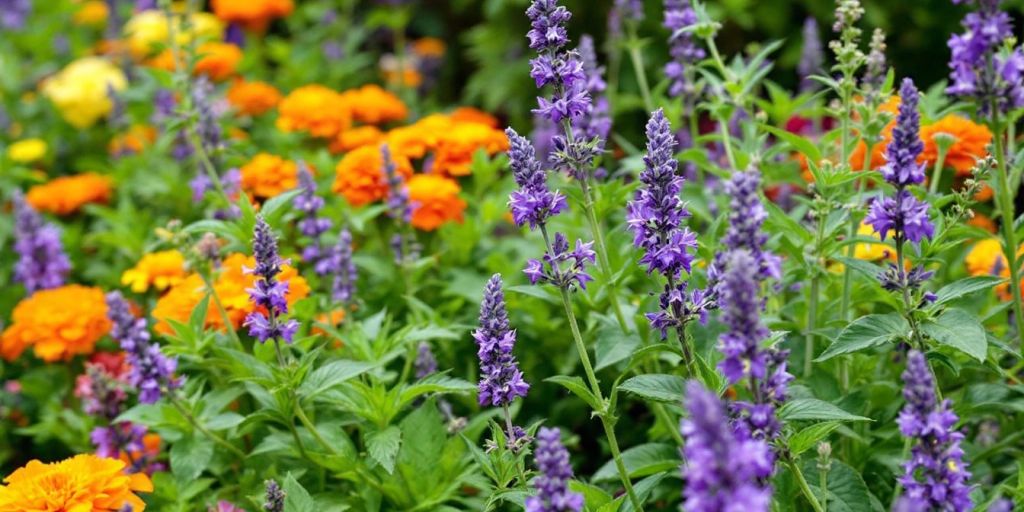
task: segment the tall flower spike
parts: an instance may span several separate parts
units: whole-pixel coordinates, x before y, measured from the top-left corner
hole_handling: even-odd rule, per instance
[[[337,243],[332,256],[334,260],[332,266],[335,273],[332,285],[332,297],[336,300],[347,304],[353,300],[355,293],[355,288],[358,275],[356,266],[353,259],[352,236],[348,229],[342,229],[339,234]]]
[[[417,348],[417,356],[414,363],[415,375],[418,380],[437,372],[437,361],[431,349],[430,344],[424,341],[419,344]]]
[[[592,107],[582,116],[573,122],[574,132],[585,139],[595,141],[596,145],[593,150],[597,153],[603,153],[606,141],[611,131],[612,121],[609,101],[605,93],[607,85],[604,79],[605,68],[599,65],[593,39],[590,35],[582,35],[578,49],[586,79],[586,88],[593,101]]]
[[[669,38],[669,52],[671,59],[664,69],[664,73],[671,82],[668,92],[671,97],[682,97],[688,110],[687,114],[692,115],[692,110],[697,94],[694,71],[694,66],[706,57],[706,51],[696,44],[693,33],[684,30],[698,23],[698,18],[690,0],[665,0],[664,21],[663,25],[672,32]]]
[[[565,24],[571,17],[571,13],[563,6],[559,6],[557,0],[533,0],[526,13],[531,22],[531,28],[527,35],[531,48],[539,53],[538,57],[531,60],[531,74],[538,88],[552,84],[554,91],[552,98],[538,97],[538,108],[533,112],[546,117],[558,125],[563,119],[575,119],[589,111],[591,100],[585,86],[586,79],[580,59],[576,52],[563,50],[569,41]]]
[[[60,238],[60,233],[56,226],[45,222],[39,213],[30,206],[20,192],[15,192],[13,196],[15,250],[20,256],[14,267],[14,280],[23,284],[29,294],[39,290],[59,287],[64,284],[66,278],[71,269],[70,262],[64,251]]]
[[[596,262],[596,253],[592,248],[593,242],[584,242],[578,239],[574,250],[569,251],[569,243],[564,234],[557,232],[550,250],[544,253],[543,260],[532,259],[528,260],[524,272],[532,284],[547,282],[551,283],[560,288],[569,289],[576,287],[586,289],[586,283],[593,279],[586,271],[587,264]],[[562,267],[565,263],[569,267]]]
[[[999,112],[1005,113],[1012,109],[1024,106],[1024,85],[1021,74],[1024,70],[1024,53],[1020,47],[1008,52],[999,52],[1006,40],[1013,37],[1013,24],[1009,15],[999,9],[1000,0],[977,0],[977,11],[968,14],[962,21],[966,33],[951,36],[947,44],[951,50],[950,69],[950,84],[946,91],[950,95],[975,99],[980,114],[990,116],[994,114],[993,107]],[[961,0],[954,0],[954,3],[965,3]]]
[[[643,0],[615,0],[613,7],[623,14],[628,19],[635,22],[639,22],[644,19]]]
[[[140,403],[151,404],[157,402],[164,392],[178,388],[181,384],[181,380],[174,377],[174,373],[177,367],[177,360],[164,355],[159,345],[153,342],[147,327],[147,321],[143,318],[137,318],[131,311],[127,302],[118,290],[107,294],[106,301],[109,317],[112,323],[111,337],[118,342],[127,355],[127,361],[130,368],[129,383],[138,390]]]
[[[536,158],[534,147],[527,138],[521,136],[510,127],[505,132],[511,142],[508,154],[514,179],[519,188],[510,195],[509,206],[515,223],[519,226],[528,224],[532,230],[544,225],[550,217],[556,215],[567,208],[566,198],[558,191],[551,192],[547,184],[547,173]]]
[[[203,149],[208,155],[215,153],[222,146],[222,133],[219,119],[220,115],[213,107],[213,101],[214,87],[211,81],[204,75],[200,75],[195,81],[191,89],[193,103],[198,118],[195,129]]]
[[[267,512],[284,512],[286,493],[275,480],[267,480],[265,483],[265,499],[263,509]]]
[[[915,442],[909,460],[904,463],[905,472],[900,481],[905,490],[905,498],[911,502],[923,506],[922,510],[941,510],[953,512],[965,512],[973,509],[970,495],[971,487],[966,483],[971,476],[963,459],[964,452],[959,444],[965,436],[954,428],[959,418],[951,411],[951,403],[948,399],[939,404],[935,392],[935,381],[924,355],[916,350],[911,350],[908,355],[906,370],[902,375],[905,386],[903,393],[906,403],[898,418],[899,429],[902,435]]]
[[[683,491],[683,509],[689,512],[719,512],[727,510],[742,510],[748,512],[768,512],[771,500],[771,490],[760,482],[771,473],[771,455],[769,447],[764,441],[738,436],[730,425],[724,406],[718,398],[694,380],[687,383],[686,404],[689,416],[681,422],[681,432],[685,439],[683,450],[685,462],[682,467],[683,479],[685,483]]]
[[[725,265],[725,273],[721,282],[719,304],[722,311],[722,320],[729,329],[720,336],[720,351],[726,356],[718,365],[730,383],[734,384],[747,375],[760,380],[766,377],[768,359],[766,354],[759,349],[760,342],[768,338],[770,331],[761,323],[760,316],[762,302],[759,296],[759,286],[756,261],[746,249],[738,249],[727,253]]]
[[[392,158],[390,149],[387,144],[382,144],[380,148],[384,167],[382,175],[388,188],[388,196],[387,200],[388,214],[391,218],[403,221],[407,223],[411,221],[412,209],[409,200],[408,190],[402,178],[397,172],[395,163]]]
[[[257,306],[256,310],[246,316],[244,324],[249,330],[249,334],[262,343],[269,340],[291,342],[298,328],[298,322],[293,319],[282,321],[281,317],[289,312],[286,297],[289,283],[275,279],[281,271],[282,261],[278,254],[277,241],[271,229],[262,216],[258,214],[254,231],[253,248],[256,264],[255,269],[244,269],[248,272],[257,276],[254,287],[247,289],[251,301]]]
[[[812,17],[806,17],[802,30],[803,44],[800,60],[797,67],[797,71],[800,78],[800,92],[813,92],[819,84],[810,76],[822,73],[824,64],[824,54],[820,39],[819,28],[816,20]]]
[[[869,46],[870,50],[866,60],[865,72],[861,82],[863,87],[869,90],[869,93],[877,95],[884,82],[887,71],[885,32],[880,28],[875,28]]]
[[[759,196],[761,176],[754,166],[744,172],[736,172],[726,184],[725,189],[730,198],[729,226],[722,242],[728,251],[739,249],[746,249],[755,260],[759,280],[781,278],[781,262],[778,257],[764,249],[768,236],[760,230],[767,217],[767,212]],[[718,275],[724,266],[724,253],[719,253],[715,259],[713,267],[709,272],[711,280],[717,282]]]
[[[298,163],[298,177],[300,193],[294,198],[293,206],[303,215],[298,224],[299,231],[312,241],[302,251],[302,260],[313,264],[315,272],[319,275],[325,275],[331,272],[331,260],[322,248],[320,239],[321,235],[329,230],[332,224],[330,220],[318,215],[324,204],[324,199],[316,195],[316,184],[309,167],[301,159]]]
[[[542,427],[537,434],[537,445],[535,453],[535,462],[540,474],[534,481],[534,485],[537,490],[537,495],[528,497],[525,506],[526,512],[577,512],[582,510],[584,504],[583,495],[571,492],[568,487],[569,482],[573,477],[573,472],[567,451],[561,441],[561,434],[559,429]]]
[[[479,401],[480,405],[505,406],[509,404],[517,397],[525,397],[530,386],[523,379],[523,375],[512,352],[516,339],[516,332],[510,328],[503,295],[501,274],[494,274],[486,285],[480,311],[479,326],[472,334],[478,346],[478,357],[480,362]]]

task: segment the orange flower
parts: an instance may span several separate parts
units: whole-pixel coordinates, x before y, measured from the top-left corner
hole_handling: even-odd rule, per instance
[[[144,255],[136,265],[122,274],[121,281],[123,285],[129,286],[134,293],[145,293],[151,286],[157,290],[162,291],[181,282],[186,276],[184,256],[178,250],[169,250]]]
[[[442,114],[433,114],[421,119],[414,124],[394,129],[387,133],[387,143],[394,153],[402,154],[412,158],[422,158],[430,150],[436,149],[439,143],[442,134],[452,128],[453,124],[450,117]]]
[[[140,153],[144,148],[156,141],[157,133],[154,127],[147,125],[132,125],[129,130],[115,136],[111,140],[108,145],[108,151],[110,155],[119,156]]]
[[[243,57],[242,50],[234,44],[215,41],[210,41],[199,45],[196,52],[199,57],[193,70],[194,75],[205,75],[215,81],[222,81],[234,75],[238,65]],[[172,71],[176,68],[174,55],[171,49],[166,49],[147,61],[150,67],[166,71]],[[184,60],[179,56],[179,61]]]
[[[382,65],[383,77],[388,84],[394,85],[398,85],[401,76],[401,84],[410,88],[417,88],[423,83],[423,76],[415,69],[410,65],[407,64],[400,75],[398,65]]]
[[[441,134],[435,157],[433,170],[439,173],[454,176],[464,176],[469,175],[474,153],[479,149],[483,149],[489,156],[509,149],[509,143],[507,137],[503,132],[482,124],[471,122],[455,123],[453,128]]]
[[[976,160],[982,158],[987,155],[986,147],[991,143],[993,135],[987,126],[979,124],[958,115],[951,114],[931,124],[922,126],[920,135],[925,145],[924,149],[917,162],[927,163],[930,167],[936,164],[938,156],[938,149],[933,136],[939,133],[947,133],[956,139],[947,151],[944,165],[955,169],[958,176],[969,176]]]
[[[417,174],[408,181],[409,200],[414,206],[410,223],[419,230],[432,231],[449,221],[462,222],[466,203],[459,197],[460,187],[456,181],[436,174]]]
[[[419,57],[434,58],[440,58],[444,56],[446,49],[446,44],[440,39],[432,37],[423,37],[412,42],[412,52]]]
[[[353,119],[368,124],[380,124],[393,121],[400,121],[408,117],[408,110],[404,103],[398,97],[376,85],[370,84],[357,89],[345,91],[341,95],[351,111]]]
[[[498,128],[499,122],[497,118],[481,110],[471,107],[459,107],[453,111],[450,115],[451,120],[456,123],[469,122],[483,124],[491,128]]]
[[[383,141],[384,135],[382,131],[375,126],[368,125],[353,128],[342,132],[331,144],[329,148],[331,152],[336,153],[351,151],[362,146],[377,145]]]
[[[112,193],[110,178],[94,173],[85,173],[76,175],[56,178],[45,184],[32,187],[26,195],[27,202],[36,209],[60,215],[65,215],[77,212],[83,205],[93,203],[105,203],[109,201]]]
[[[973,199],[978,202],[986,202],[991,200],[994,196],[994,190],[986,183],[981,183],[981,187],[974,195]]]
[[[234,253],[227,256],[222,263],[220,272],[213,284],[214,289],[234,328],[239,328],[247,315],[255,310],[246,290],[253,287],[257,277],[244,272],[244,268],[255,268],[255,258],[239,253]],[[205,286],[201,277],[196,274],[191,274],[179,284],[171,288],[157,303],[151,314],[156,321],[155,330],[160,333],[168,334],[173,332],[168,320],[187,323],[194,309],[206,294]],[[282,270],[278,277],[279,281],[287,281],[289,286],[286,298],[289,305],[309,295],[309,285],[291,265],[282,265]],[[205,321],[206,326],[222,329],[225,323],[218,310],[211,305],[208,309]]]
[[[109,12],[107,3],[101,0],[88,0],[80,3],[78,9],[73,16],[73,20],[76,24],[85,25],[101,25],[106,22]]]
[[[967,221],[967,225],[977,227],[994,234],[996,233],[997,229],[995,222],[989,217],[983,214],[975,213],[974,216]]]
[[[289,190],[296,188],[298,184],[298,175],[297,164],[293,161],[284,159],[278,156],[266,153],[259,153],[248,162],[240,168],[242,189],[255,197],[264,199],[272,197]]]
[[[154,460],[158,458],[160,454],[160,449],[162,440],[158,433],[148,433],[143,436],[141,450],[133,450],[129,452],[121,451],[118,459],[130,466],[134,462],[144,458],[150,460]]]
[[[212,0],[211,5],[214,14],[223,21],[238,23],[251,30],[263,31],[272,19],[284,17],[290,14],[294,8],[292,0]]]
[[[227,92],[227,101],[241,113],[250,116],[256,116],[264,113],[274,108],[281,101],[281,95],[276,88],[266,82],[238,80],[234,82]]]
[[[348,106],[339,93],[320,85],[313,84],[301,87],[288,94],[278,105],[279,116],[276,122],[277,129],[288,132],[295,131],[307,131],[312,137],[329,138],[334,138],[351,125],[351,115]]]
[[[16,359],[27,347],[32,346],[36,355],[48,363],[61,359],[70,360],[74,355],[91,353],[97,341],[109,332],[111,324],[107,317],[107,308],[102,290],[78,285],[67,285],[59,288],[39,291],[24,299],[14,308],[11,325],[5,330],[0,338],[0,356],[9,361]]]
[[[969,275],[974,276],[985,276],[990,275],[1010,278],[1010,273],[1008,264],[1004,253],[1002,244],[998,238],[988,238],[975,243],[965,258],[965,266]],[[1010,300],[1011,296],[1009,282],[998,285],[995,289],[998,297],[1002,300]],[[1024,244],[1018,247],[1018,256],[1024,255]]]
[[[81,454],[59,462],[45,464],[36,459],[4,478],[5,486],[0,486],[0,512],[58,511],[77,512],[110,511],[120,510],[127,505],[134,511],[143,512],[146,504],[136,493],[153,491],[153,486],[148,476],[140,473],[128,474],[123,471],[127,465],[124,461],[99,457],[93,454]]]
[[[384,179],[383,168],[384,164],[380,146],[363,146],[346,154],[336,167],[336,175],[332,188],[333,192],[342,194],[350,204],[357,207],[383,199],[387,196],[388,188]],[[407,157],[400,153],[393,151],[392,158],[396,166],[396,171],[406,179],[413,174],[412,166]]]

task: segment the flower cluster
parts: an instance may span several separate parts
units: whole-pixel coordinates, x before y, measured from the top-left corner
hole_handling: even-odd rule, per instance
[[[479,401],[480,405],[507,406],[517,397],[525,397],[530,386],[523,379],[523,375],[512,352],[516,339],[516,332],[510,327],[505,305],[501,275],[497,273],[491,277],[484,290],[484,295],[480,310],[479,328],[472,332],[478,346],[478,356],[480,361],[481,377],[479,384]]]
[[[543,261],[535,259],[529,259],[524,271],[532,284],[547,282],[554,284],[558,288],[571,289],[575,286],[585,290],[587,282],[592,281],[592,277],[586,272],[586,266],[588,262],[592,263],[596,262],[596,254],[592,248],[594,243],[577,240],[574,250],[569,251],[569,243],[564,234],[557,232],[554,236],[553,242],[543,256]],[[571,260],[569,266],[563,269],[563,263],[567,263]]]
[[[253,251],[256,261],[255,268],[246,270],[257,277],[254,287],[247,289],[252,301],[258,308],[246,317],[244,325],[248,327],[249,333],[263,343],[269,340],[277,341],[291,342],[298,328],[298,322],[294,319],[283,321],[280,317],[288,313],[288,303],[286,299],[289,283],[278,279],[283,261],[279,258],[276,238],[262,216],[258,216],[254,232]]]
[[[304,236],[310,238],[310,243],[303,249],[302,259],[313,264],[313,268],[318,275],[325,275],[331,272],[331,259],[321,246],[321,236],[329,230],[332,224],[330,219],[318,216],[325,203],[324,199],[316,195],[316,184],[308,166],[301,160],[297,164],[298,172],[298,180],[300,192],[293,201],[293,207],[303,215],[298,224],[299,230]]]
[[[807,17],[802,30],[803,44],[801,55],[797,68],[797,72],[800,78],[800,92],[813,92],[817,87],[817,82],[811,77],[822,72],[824,68],[824,54],[820,39],[818,24],[813,17]]]
[[[70,261],[64,252],[57,227],[44,221],[41,216],[28,204],[20,193],[16,192],[13,197],[15,250],[20,257],[14,267],[14,280],[21,283],[28,293],[61,286],[71,269]]]
[[[272,154],[260,152],[239,168],[242,189],[259,200],[270,198],[282,193],[296,188],[299,184],[299,171],[296,162]]]
[[[525,504],[526,512],[578,512],[583,509],[584,500],[581,494],[570,492],[568,485],[573,476],[573,472],[568,453],[561,441],[561,433],[559,429],[542,427],[537,434],[537,445],[535,453],[535,461],[540,474],[534,481],[534,486],[537,490],[537,495],[528,497]]]
[[[971,489],[967,482],[970,477],[960,444],[964,437],[962,433],[953,428],[959,419],[951,410],[949,399],[939,403],[936,398],[934,377],[923,354],[915,349],[908,353],[907,367],[902,376],[905,383],[903,394],[907,403],[899,415],[898,422],[901,434],[915,443],[912,449],[910,459],[904,463],[905,474],[899,479],[905,489],[905,498],[916,504],[920,510],[946,510],[958,512],[972,510]]]
[[[569,42],[565,24],[571,17],[571,13],[563,6],[559,6],[557,0],[534,0],[526,13],[531,23],[531,28],[527,35],[530,48],[538,52],[538,56],[531,60],[531,76],[539,89],[550,84],[554,89],[554,95],[550,98],[538,98],[539,107],[534,112],[549,119],[556,124],[565,119],[575,119],[587,113],[591,106],[591,100],[586,87],[586,76],[578,53],[563,49]]]
[[[759,195],[761,176],[757,169],[753,167],[745,171],[734,173],[725,186],[726,193],[730,196],[729,211],[729,226],[722,241],[727,251],[746,250],[753,259],[759,280],[781,278],[781,259],[764,249],[768,236],[760,230],[768,215]],[[709,272],[709,279],[716,283],[724,266],[725,253],[718,253]]]
[[[127,270],[122,274],[121,283],[130,287],[133,292],[143,293],[152,287],[158,291],[163,291],[181,282],[187,275],[184,255],[176,249],[145,254],[133,268]]]
[[[962,23],[967,32],[951,36],[948,45],[951,51],[950,68],[950,84],[946,93],[956,96],[975,98],[980,114],[990,116],[1024,106],[1024,50],[1019,47],[1008,52],[1000,50],[1006,40],[1013,37],[1012,21],[1009,15],[999,9],[1000,0],[976,0],[977,10],[967,15]],[[968,0],[954,0],[954,3],[964,3]]]
[[[157,402],[165,391],[173,390],[181,385],[181,380],[174,377],[177,361],[164,355],[159,345],[153,342],[147,329],[147,321],[143,318],[138,318],[131,312],[127,301],[117,291],[106,294],[108,316],[112,322],[111,337],[118,342],[127,355],[127,361],[130,367],[128,382],[138,390],[140,403],[151,404]]]
[[[338,240],[331,255],[332,261],[331,266],[334,272],[334,277],[332,283],[332,298],[345,303],[352,301],[355,294],[355,286],[358,275],[356,266],[353,260],[352,237],[351,232],[347,229],[342,229],[339,233]]]
[[[573,120],[573,131],[585,140],[594,141],[593,151],[599,154],[604,152],[605,142],[610,134],[612,125],[611,108],[606,92],[607,86],[604,77],[605,68],[599,65],[595,49],[595,45],[592,37],[584,34],[581,38],[577,51],[581,60],[586,80],[586,89],[593,101],[590,109],[583,115]]]
[[[545,225],[549,217],[556,215],[567,208],[566,198],[557,190],[552,193],[547,184],[547,171],[542,168],[542,164],[537,160],[535,150],[529,140],[521,136],[510,127],[505,131],[511,144],[508,154],[513,177],[518,187],[510,196],[509,204],[514,222],[519,226],[528,224],[532,230]]]
[[[75,355],[92,353],[96,343],[110,331],[111,323],[107,317],[107,310],[102,290],[78,285],[66,285],[61,287],[39,291],[18,303],[12,314],[12,323],[5,329],[0,337],[0,356],[9,361],[16,359],[28,347],[33,347],[36,356],[47,362],[72,359]]]
[[[671,59],[664,69],[665,76],[671,81],[668,92],[671,97],[682,97],[688,108],[692,108],[696,98],[697,93],[694,74],[694,66],[706,57],[705,50],[696,44],[693,33],[685,30],[697,23],[698,19],[690,0],[666,0],[665,5],[663,25],[672,32],[669,38],[669,52]]]
[[[124,470],[128,464],[121,460],[101,457],[91,454],[81,454],[59,462],[43,463],[35,459],[5,478],[6,485],[0,487],[0,510],[8,511],[29,510],[104,510],[108,511],[129,509],[135,512],[145,511],[145,503],[136,493],[153,491],[153,485],[148,476],[143,473],[126,474]]]
[[[94,203],[103,204],[108,203],[112,195],[112,181],[109,177],[95,173],[89,172],[68,176],[64,176],[53,179],[47,183],[31,187],[26,195],[27,202],[38,211],[43,211],[59,215],[70,215],[80,211],[83,206]]]

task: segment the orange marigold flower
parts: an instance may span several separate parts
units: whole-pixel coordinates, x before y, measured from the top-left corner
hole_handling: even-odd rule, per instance
[[[377,201],[386,197],[388,193],[388,187],[384,179],[383,168],[384,164],[380,146],[364,146],[347,153],[337,165],[335,180],[332,187],[333,192],[342,194],[350,204],[357,207]],[[392,158],[396,166],[396,171],[405,178],[410,177],[414,171],[408,158],[397,151],[392,151]]]
[[[499,123],[498,119],[490,114],[478,109],[471,107],[459,107],[450,113],[450,119],[455,123],[469,122],[483,124],[491,128],[499,128]]]
[[[107,317],[107,308],[102,290],[78,285],[67,285],[62,287],[39,291],[24,299],[14,308],[11,325],[4,331],[0,340],[0,356],[10,361],[15,359],[27,348],[31,346],[37,356],[48,363],[61,359],[70,360],[74,355],[91,353],[97,341],[109,332],[111,324]]]
[[[277,106],[281,99],[281,94],[275,87],[265,82],[239,80],[234,82],[227,92],[227,100],[238,112],[251,116],[261,115]]]
[[[236,45],[229,43],[212,41],[201,44],[196,52],[200,56],[195,65],[194,74],[206,74],[213,81],[222,81],[235,74],[237,67],[243,56],[242,50]]]
[[[61,215],[66,215],[77,212],[82,206],[92,203],[107,203],[112,195],[112,186],[110,178],[94,173],[84,173],[76,175],[56,178],[47,183],[30,188],[26,196],[27,201],[35,209]]]
[[[420,57],[433,58],[440,58],[444,56],[446,49],[446,43],[440,39],[432,37],[423,37],[413,41],[411,47],[414,54]]]
[[[78,9],[73,16],[73,20],[76,24],[85,25],[101,25],[106,22],[109,14],[109,9],[106,2],[102,0],[89,0],[79,3]]]
[[[455,180],[435,174],[417,174],[408,180],[408,189],[410,202],[414,205],[411,219],[411,223],[415,228],[426,231],[431,231],[450,221],[462,222],[466,203],[459,197],[460,187]]]
[[[108,153],[115,156],[121,156],[131,154],[138,154],[146,147],[154,142],[157,137],[157,131],[153,126],[136,124],[131,126],[128,130],[120,134],[114,136],[108,144]]]
[[[925,145],[924,150],[917,161],[933,166],[937,163],[938,151],[934,136],[939,133],[945,133],[954,137],[954,141],[947,151],[944,163],[946,167],[954,167],[958,176],[968,176],[977,159],[982,158],[987,155],[986,147],[991,143],[993,135],[987,126],[976,123],[966,118],[954,114],[950,114],[935,122],[921,127],[920,136]]]
[[[400,121],[408,117],[408,109],[400,98],[376,85],[370,84],[356,89],[345,91],[341,95],[351,111],[353,119],[368,124],[380,124],[393,121]]]
[[[148,433],[143,436],[142,443],[142,450],[121,451],[118,459],[130,466],[136,461],[145,458],[150,460],[154,460],[159,457],[162,439],[157,433]]]
[[[266,199],[297,187],[298,183],[298,170],[295,162],[278,156],[266,153],[259,153],[248,162],[240,168],[242,189],[257,198]]]
[[[406,155],[410,158],[423,158],[427,152],[437,148],[442,134],[452,128],[453,122],[449,116],[442,114],[432,114],[410,125],[394,129],[388,132],[386,139],[389,146],[394,153]]]
[[[389,84],[394,85],[398,85],[401,77],[401,85],[411,88],[417,88],[423,83],[423,76],[415,69],[408,64],[400,75],[398,65],[393,64],[391,65],[382,65],[382,69],[384,80]]]
[[[123,285],[129,286],[134,293],[145,293],[151,286],[157,290],[162,291],[183,281],[187,274],[185,268],[185,258],[178,250],[168,250],[144,255],[132,269],[127,270],[122,274],[121,281]]]
[[[989,238],[977,242],[972,247],[965,258],[965,266],[969,275],[974,276],[1000,276],[1006,278],[1010,278],[1010,272],[1001,241],[997,238]],[[1009,300],[1011,296],[1009,282],[996,286],[995,290],[1001,300]],[[1024,255],[1024,244],[1018,247],[1018,256]]]
[[[120,510],[127,505],[134,511],[143,512],[146,504],[136,493],[153,491],[153,485],[148,476],[141,473],[129,474],[124,471],[127,465],[124,461],[99,457],[93,454],[81,454],[52,464],[34,460],[16,470],[4,479],[5,486],[0,486],[0,512],[56,511],[77,512],[110,511]]]
[[[490,127],[486,125],[472,122],[455,123],[453,128],[441,134],[435,157],[433,170],[439,173],[454,176],[464,176],[469,175],[474,153],[479,149],[483,149],[489,156],[509,149],[509,142],[504,132]]]
[[[211,5],[214,14],[223,21],[238,23],[251,30],[263,31],[272,19],[284,17],[290,14],[294,8],[292,0],[212,0]]]
[[[306,131],[313,137],[328,138],[333,138],[351,125],[351,113],[347,104],[339,93],[321,85],[311,84],[296,89],[287,95],[278,105],[279,116],[276,122],[277,128],[285,132],[298,131]]]
[[[975,194],[973,198],[976,202],[986,202],[992,200],[994,196],[994,190],[986,183],[981,183],[981,187]]]
[[[977,227],[994,234],[996,233],[997,229],[995,222],[988,216],[980,213],[976,213],[967,221],[967,225]]]
[[[341,133],[331,144],[329,148],[331,152],[336,153],[351,151],[362,146],[379,145],[384,139],[384,134],[377,126],[367,125],[349,129]]]

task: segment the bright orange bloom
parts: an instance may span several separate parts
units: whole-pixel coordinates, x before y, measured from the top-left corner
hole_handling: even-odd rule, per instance
[[[387,133],[386,140],[393,153],[402,154],[415,159],[424,157],[427,152],[437,148],[442,134],[452,128],[453,124],[451,118],[443,114],[432,114],[410,125],[393,129]]]
[[[446,46],[445,42],[437,38],[431,37],[424,37],[413,41],[411,47],[414,54],[420,57],[431,58],[440,58],[444,56],[446,50]]]
[[[932,166],[936,164],[938,156],[938,149],[933,136],[941,132],[953,136],[955,140],[948,150],[945,158],[944,165],[955,169],[958,176],[968,176],[977,159],[984,158],[987,154],[987,146],[991,143],[993,135],[987,126],[979,124],[958,115],[950,114],[936,122],[921,127],[920,135],[925,145],[924,150],[918,160]]]
[[[211,5],[214,14],[223,21],[238,23],[250,30],[263,31],[272,19],[284,17],[290,14],[294,8],[292,0],[212,0]]]
[[[408,189],[410,202],[414,205],[411,219],[411,223],[415,228],[426,231],[431,231],[450,221],[462,222],[466,203],[459,197],[460,187],[455,180],[435,174],[417,174],[408,180]]]
[[[417,88],[423,83],[423,76],[412,66],[407,64],[402,73],[399,73],[399,69],[397,65],[390,65],[382,66],[382,70],[384,79],[388,84],[398,85],[401,75],[401,85],[412,88]]]
[[[194,75],[205,75],[215,81],[223,81],[234,75],[243,56],[242,50],[234,44],[216,41],[201,43],[197,48],[196,52],[199,57],[193,70]],[[173,71],[176,67],[174,56],[171,49],[166,49],[146,62],[149,67],[166,71]],[[179,56],[179,61],[183,60]]]
[[[443,174],[454,176],[464,176],[469,175],[474,153],[479,149],[483,149],[489,156],[509,149],[508,139],[504,132],[479,123],[465,122],[455,124],[452,129],[446,131],[441,134],[433,166],[434,171]]]
[[[185,262],[184,256],[178,250],[168,250],[144,255],[136,265],[122,274],[121,281],[123,285],[129,286],[134,293],[145,293],[151,286],[157,290],[162,291],[183,281],[186,277]]]
[[[255,258],[239,253],[232,253],[225,258],[213,286],[234,328],[240,328],[246,316],[256,309],[250,300],[247,290],[255,285],[256,275],[244,273],[244,268],[255,268]],[[157,303],[152,312],[152,316],[157,322],[154,328],[157,332],[168,334],[173,332],[168,320],[187,323],[192,312],[206,294],[205,286],[201,277],[193,273],[177,285],[172,287]],[[282,265],[278,280],[288,282],[287,303],[290,304],[309,295],[309,287],[305,279],[299,276],[295,268],[289,265]],[[224,328],[224,321],[218,310],[211,305],[208,309],[205,325],[219,329]]]
[[[107,317],[107,308],[102,290],[78,285],[67,285],[62,287],[39,291],[24,299],[14,308],[11,325],[5,330],[0,338],[0,356],[9,361],[16,359],[27,348],[31,346],[37,356],[47,362],[53,362],[61,359],[68,360],[79,354],[88,354],[92,352],[97,341],[109,332],[112,324]]]
[[[260,115],[274,108],[281,100],[281,94],[275,87],[265,82],[239,80],[234,82],[227,92],[227,100],[237,111],[245,115],[254,116]]]
[[[992,200],[994,196],[994,190],[986,183],[982,183],[980,189],[974,195],[973,199],[978,202],[986,202]]]
[[[380,146],[363,146],[346,154],[336,166],[336,175],[332,188],[333,192],[342,194],[351,205],[358,207],[380,200],[386,197],[388,193],[388,187],[385,181],[383,169],[383,159]],[[400,153],[392,150],[392,157],[399,175],[406,179],[412,175],[413,171],[412,165],[407,157]]]
[[[990,233],[995,234],[997,230],[995,222],[989,217],[983,214],[975,213],[974,216],[967,221],[968,225],[980,228]]]
[[[140,153],[143,149],[153,143],[157,137],[157,133],[154,127],[147,125],[140,125],[136,124],[131,126],[128,130],[120,134],[114,136],[108,144],[108,150],[109,154],[117,156]]]
[[[6,486],[0,486],[0,512],[96,512],[121,510],[126,504],[134,511],[143,512],[146,504],[136,493],[153,491],[153,486],[148,476],[140,473],[128,474],[124,472],[127,464],[121,460],[99,457],[93,454],[81,454],[59,462],[45,464],[38,460],[33,460],[4,479]]]
[[[157,433],[148,433],[143,436],[142,443],[142,450],[134,450],[129,452],[121,451],[118,459],[131,466],[133,460],[137,461],[143,458],[148,458],[150,461],[159,457],[162,439]]]
[[[336,153],[350,151],[363,146],[378,145],[384,140],[384,134],[377,126],[367,125],[352,128],[341,133],[331,144],[329,148],[331,152]]]
[[[404,120],[408,115],[408,110],[405,104],[395,95],[374,84],[369,84],[356,89],[345,91],[341,95],[351,111],[353,119],[365,123],[374,125],[394,121]]]
[[[84,173],[76,175],[56,178],[47,183],[30,188],[26,196],[27,201],[34,209],[61,215],[66,215],[77,212],[82,206],[92,203],[107,203],[112,195],[111,178],[94,173]]]
[[[306,131],[313,137],[328,138],[334,138],[351,125],[351,113],[347,104],[339,93],[321,85],[311,84],[296,89],[287,95],[278,105],[279,116],[276,122],[277,128],[285,132],[298,131]]]
[[[106,2],[102,0],[88,0],[83,2],[79,2],[78,10],[73,14],[73,20],[76,24],[85,25],[101,25],[106,22],[109,14],[109,9]]]
[[[472,107],[459,107],[450,114],[450,119],[455,123],[469,122],[483,124],[491,128],[499,128],[499,122],[497,118],[488,113]]]
[[[296,188],[298,184],[298,171],[296,162],[266,153],[259,153],[248,162],[240,168],[242,189],[257,198],[263,199],[272,197],[289,190]]]

